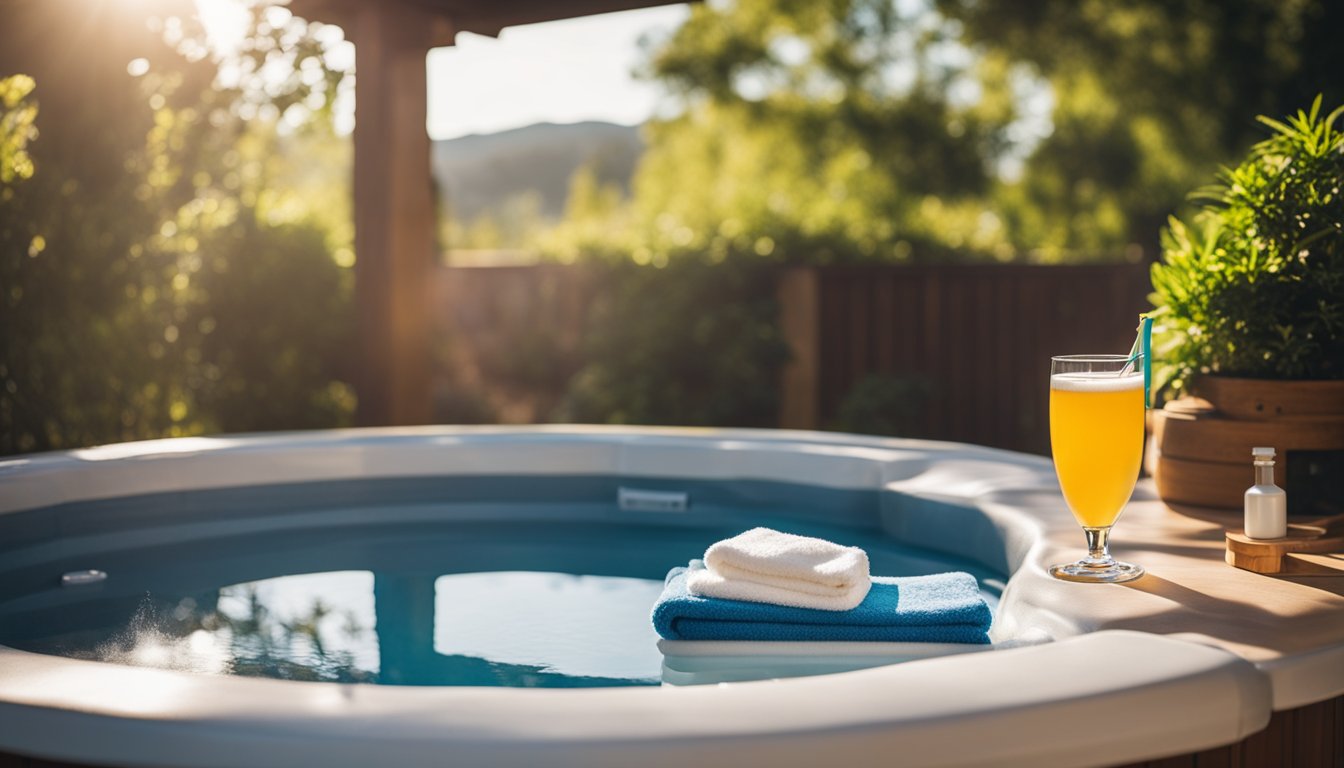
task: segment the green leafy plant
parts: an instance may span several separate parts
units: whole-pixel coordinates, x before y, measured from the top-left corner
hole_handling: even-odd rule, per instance
[[[640,266],[626,259],[594,264],[601,290],[588,317],[584,366],[573,379],[556,418],[564,421],[701,426],[774,426],[778,414],[777,374],[790,353],[778,327],[771,266],[742,255],[717,264],[690,258],[674,258],[664,267]]]
[[[26,100],[36,85],[31,77],[20,74],[0,79],[0,185],[30,178],[33,173],[33,164],[27,150],[28,143],[38,135],[35,125],[37,106]]]
[[[918,436],[922,430],[923,414],[933,387],[932,382],[919,377],[870,374],[853,385],[842,400],[830,428],[839,431],[888,436]]]
[[[1152,270],[1158,336],[1155,346],[1156,385],[1186,392],[1194,375],[1213,374],[1268,379],[1344,379],[1344,134],[1335,126],[1344,106],[1323,117],[1319,95],[1310,108],[1282,121],[1260,116],[1273,135],[1254,146],[1242,164],[1221,173],[1220,183],[1196,192],[1206,206],[1189,224],[1173,217],[1162,235],[1164,257]]]
[[[339,426],[348,422],[355,404],[344,342],[349,336],[352,250],[346,189],[332,181],[349,165],[349,139],[336,137],[323,117],[342,78],[323,64],[321,39],[285,9],[252,5],[250,30],[232,64],[208,55],[206,33],[191,19],[191,3],[173,2],[134,9],[67,0],[5,8],[0,25],[0,455],[118,441],[213,432]],[[61,47],[29,31],[39,28],[60,31]],[[282,116],[302,129],[283,137],[276,128]]]

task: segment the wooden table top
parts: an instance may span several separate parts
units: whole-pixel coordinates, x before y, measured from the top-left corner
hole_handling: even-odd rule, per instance
[[[1313,683],[1323,690],[1344,689],[1344,553],[1296,556],[1295,569],[1317,574],[1263,575],[1225,564],[1225,531],[1242,528],[1241,512],[1168,505],[1157,499],[1150,478],[1140,481],[1131,502],[1113,530],[1110,551],[1118,559],[1144,566],[1146,575],[1130,583],[1115,585],[1076,584],[1052,579],[1044,570],[1053,563],[1073,561],[1085,554],[1084,536],[1077,526],[1053,510],[1037,517],[1045,526],[1048,546],[1037,552],[1020,586],[1013,584],[1005,594],[1006,607],[1024,623],[1048,623],[1051,615],[1063,616],[1066,621],[1049,629],[1054,633],[1126,629],[1173,636],[1221,647],[1254,663],[1271,673],[1296,667],[1294,681],[1322,670],[1324,678]],[[1285,701],[1298,695],[1284,692]]]

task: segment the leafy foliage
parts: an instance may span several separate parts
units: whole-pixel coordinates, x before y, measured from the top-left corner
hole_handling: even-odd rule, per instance
[[[1157,252],[1157,234],[1168,215],[1186,211],[1185,193],[1255,140],[1250,114],[1280,114],[1322,90],[1329,100],[1344,100],[1344,85],[1327,74],[1344,68],[1344,55],[1333,31],[1344,26],[1344,5],[1320,0],[1286,3],[1270,0],[1111,3],[1104,0],[934,0],[894,4],[885,0],[736,0],[695,5],[685,26],[651,50],[646,73],[666,85],[683,110],[647,127],[648,150],[636,175],[631,203],[594,225],[570,224],[550,247],[567,259],[599,245],[584,233],[606,231],[606,244],[653,263],[685,250],[715,254],[756,249],[769,259],[808,262],[994,259],[1051,263],[1145,258]]]
[[[193,282],[206,300],[192,303],[183,324],[197,336],[188,343],[200,351],[200,363],[187,368],[185,383],[197,410],[211,420],[205,427],[212,431],[248,431],[326,427],[346,422],[353,405],[351,391],[340,382],[346,345],[353,334],[351,304],[352,274],[334,267],[323,229],[307,224],[264,225],[246,213],[228,227],[213,231],[201,244],[201,252],[211,255]],[[290,300],[282,300],[278,293],[284,291]]]
[[[595,328],[594,361],[573,392],[574,414],[625,421],[666,419],[683,397],[658,400],[657,388],[681,373],[695,345],[687,322],[658,317],[650,308],[663,307],[678,319],[687,311],[675,302],[697,279],[677,261],[786,263],[897,262],[986,259],[1051,263],[1142,258],[1154,252],[1162,222],[1186,205],[1185,193],[1253,140],[1246,114],[1285,109],[1304,88],[1344,98],[1337,83],[1323,81],[1342,50],[1330,31],[1343,6],[1317,1],[1284,4],[1268,0],[1174,4],[1145,0],[1118,5],[1097,0],[946,0],[895,4],[883,0],[739,0],[695,5],[685,26],[650,50],[646,73],[666,85],[683,110],[645,126],[646,148],[627,201],[582,174],[571,188],[570,209],[560,227],[541,239],[545,250],[560,261],[630,261],[662,284],[661,293],[636,279],[613,281],[606,314],[619,328]],[[917,399],[912,383],[874,379],[855,389],[837,427],[909,430],[878,418]],[[720,324],[719,343],[750,359],[772,360],[769,337],[747,324]],[[1319,352],[1286,347],[1281,329],[1275,356],[1320,359]],[[1197,248],[1204,223],[1171,230]],[[716,357],[698,365],[735,364]]]
[[[1310,108],[1283,121],[1260,117],[1274,134],[1254,146],[1245,161],[1222,174],[1221,183],[1200,192],[1209,204],[1189,225],[1174,217],[1163,235],[1164,259],[1153,267],[1154,303],[1161,308],[1164,331],[1156,356],[1167,366],[1163,376],[1178,390],[1187,389],[1193,374],[1208,373],[1272,379],[1344,379],[1344,134],[1336,125],[1344,106],[1323,117],[1319,95]]]
[[[271,84],[262,102],[244,64],[230,83],[220,82],[225,63],[210,59],[187,2],[156,0],[129,14],[114,5],[57,0],[11,8],[0,31],[0,71],[25,71],[30,94],[0,103],[0,126],[23,126],[31,170],[0,182],[0,454],[114,441],[211,431],[337,425],[349,420],[353,395],[344,383],[339,341],[349,311],[349,224],[331,226],[313,211],[341,213],[328,192],[298,196],[285,190],[309,185],[283,166],[275,126],[285,115],[320,114],[337,74],[313,70],[311,32],[283,11],[254,8],[251,58],[318,73]],[[52,29],[69,36],[52,46]]]
[[[830,427],[839,431],[878,435],[913,437],[919,436],[922,428],[922,413],[926,406],[932,389],[930,382],[916,377],[870,374],[853,385],[839,405],[835,421]]]
[[[743,0],[732,4],[695,4],[685,25],[651,51],[647,73],[665,83],[683,108],[680,114],[645,126],[647,149],[635,174],[630,204],[583,215],[570,211],[562,231],[545,246],[565,261],[592,250],[620,250],[639,263],[658,264],[691,252],[719,261],[739,252],[778,262],[895,261],[991,257],[1000,241],[998,221],[976,201],[991,186],[990,159],[1005,142],[1004,128],[1011,115],[1011,100],[983,99],[969,106],[948,96],[967,83],[947,58],[946,32],[884,0],[834,0],[817,4],[786,0]]]
[[[37,111],[36,105],[25,101],[36,85],[31,78],[23,74],[0,79],[0,126],[0,183],[7,184],[32,177],[33,169],[31,158],[26,150],[28,143],[37,137],[35,122]]]
[[[600,297],[590,314],[585,366],[575,378],[558,417],[563,420],[616,423],[739,426],[773,426],[777,417],[777,376],[788,350],[778,331],[772,281],[765,274],[769,267],[744,258],[716,264],[686,258],[673,260],[664,269],[617,260],[591,267],[602,271]]]
[[[1155,0],[934,0],[939,11],[962,25],[965,42],[1031,67],[1047,80],[1053,94],[1052,129],[1025,160],[1021,179],[1002,186],[992,202],[1015,248],[1035,250],[1040,261],[1074,260],[1092,252],[1116,252],[1133,243],[1155,252],[1156,236],[1168,216],[1183,209],[1185,193],[1241,153],[1258,138],[1251,114],[1287,114],[1323,91],[1327,103],[1344,103],[1344,82],[1333,74],[1344,69],[1344,47],[1338,44],[1338,30],[1344,27],[1344,4],[1327,0],[1234,0],[1188,0],[1177,3]]]

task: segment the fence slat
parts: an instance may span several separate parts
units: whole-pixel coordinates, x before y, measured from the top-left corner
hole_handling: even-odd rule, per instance
[[[781,307],[782,332],[805,356],[781,373],[782,426],[821,429],[833,423],[852,388],[869,374],[881,374],[926,389],[910,415],[907,436],[964,441],[1043,454],[1048,453],[1048,359],[1051,354],[1128,351],[1137,312],[1147,307],[1148,267],[1142,264],[1071,266],[994,265],[905,266],[886,265],[795,268],[779,273],[779,301],[794,304],[802,294],[814,305]],[[584,328],[600,288],[581,266],[540,265],[531,267],[443,268],[434,283],[435,333],[441,347],[434,385],[439,392],[469,386],[491,394],[498,419],[545,420],[565,381],[549,382],[546,392],[500,367],[499,350],[516,346],[519,339],[545,338],[560,351],[564,365],[578,366]]]
[[[956,440],[1037,453],[1048,453],[1048,357],[1053,354],[1128,351],[1136,314],[1146,308],[1149,289],[1147,264],[1073,266],[995,265],[817,267],[822,306],[817,314],[822,326],[817,333],[821,370],[831,372],[817,408],[820,425],[833,421],[851,387],[868,374],[889,368],[895,375],[920,376],[931,386],[923,404],[921,437]],[[862,341],[885,345],[870,352],[868,366],[856,365],[863,356],[851,348],[867,322],[888,322],[885,310],[870,314],[870,297],[876,284],[896,297],[900,328],[868,333]]]

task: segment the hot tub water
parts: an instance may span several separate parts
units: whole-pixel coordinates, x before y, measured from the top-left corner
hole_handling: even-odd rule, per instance
[[[0,644],[43,653],[192,672],[348,683],[554,687],[656,685],[662,682],[662,656],[648,617],[667,569],[699,556],[709,544],[757,523],[861,546],[869,552],[874,574],[900,575],[967,569],[979,576],[986,599],[995,605],[1002,578],[970,564],[899,544],[874,531],[765,517],[748,508],[737,510],[744,522],[652,518],[633,523],[599,520],[562,502],[526,510],[502,504],[495,517],[477,510],[467,519],[455,519],[450,508],[441,509],[438,522],[366,524],[193,538],[166,545],[114,549],[59,558],[24,569],[36,581],[40,572],[51,575],[44,588],[0,599]],[[61,587],[59,573],[93,567],[109,574],[103,582]]]

